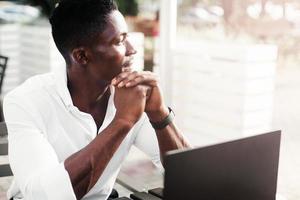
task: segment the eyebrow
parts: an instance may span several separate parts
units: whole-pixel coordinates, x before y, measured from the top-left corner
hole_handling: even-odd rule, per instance
[[[124,32],[120,34],[120,36],[124,36],[125,38],[128,37],[128,33],[126,32]]]
[[[117,39],[119,39],[119,37],[124,36],[122,37],[127,38],[128,37],[128,33],[127,32],[123,32],[119,34],[117,34],[117,35],[113,37],[111,35],[111,37],[108,42],[111,44],[114,44],[112,43],[116,42]]]
[[[114,42],[118,39],[120,39],[118,38],[123,36],[125,40],[127,38],[128,34],[127,32],[124,32],[119,34],[110,41],[112,42]]]

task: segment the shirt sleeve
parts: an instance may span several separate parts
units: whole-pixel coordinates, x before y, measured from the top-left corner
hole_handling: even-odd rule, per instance
[[[4,102],[4,115],[8,130],[9,152],[9,162],[14,175],[15,180],[22,194],[25,199],[38,200],[45,199],[54,200],[76,200],[75,196],[68,173],[65,169],[63,162],[59,162],[56,153],[37,124],[39,116],[32,109],[32,113],[30,106],[23,101],[21,103],[14,98],[5,97]]]
[[[151,125],[149,120],[147,116],[143,114],[143,116],[141,124],[136,131],[137,131],[134,143],[134,145],[150,157],[152,161],[155,165],[161,169],[163,169],[160,158],[160,152],[158,142],[155,131]]]

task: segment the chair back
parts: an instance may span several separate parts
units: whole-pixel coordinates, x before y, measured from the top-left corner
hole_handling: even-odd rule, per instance
[[[7,134],[7,130],[6,123],[4,122],[0,122],[0,156],[4,156],[8,155],[8,145]],[[9,165],[10,164],[0,164],[0,177],[12,176],[13,174]]]
[[[1,93],[1,92],[3,81],[5,75],[5,71],[7,66],[8,61],[8,57],[7,57],[0,55],[0,95]]]

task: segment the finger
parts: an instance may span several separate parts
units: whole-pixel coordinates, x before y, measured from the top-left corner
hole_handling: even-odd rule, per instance
[[[156,86],[157,84],[157,77],[155,75],[151,74],[141,74],[138,76],[136,76],[136,78],[129,81],[125,84],[125,87],[133,87],[140,84],[145,84],[151,86]]]
[[[140,75],[139,74],[139,73],[135,71],[131,73],[129,75],[123,79],[118,83],[118,87],[122,87],[124,86],[129,82],[133,80]]]
[[[124,67],[126,68],[122,68],[122,72],[129,72],[133,71],[131,67]]]
[[[111,84],[115,86],[118,84],[132,72],[128,71],[125,71],[127,72],[122,72],[113,79],[112,78]]]

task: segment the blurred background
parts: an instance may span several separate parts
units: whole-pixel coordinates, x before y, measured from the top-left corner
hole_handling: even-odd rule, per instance
[[[174,108],[178,125],[195,146],[206,145],[278,129],[282,130],[282,138],[278,182],[278,192],[288,200],[300,200],[300,105],[300,46],[300,1],[296,0],[117,0],[120,10],[126,18],[131,34],[130,38],[138,51],[135,60],[136,69],[154,71],[160,76],[167,104]],[[52,40],[48,17],[58,0],[26,0],[0,1],[0,55],[8,57],[8,61],[2,77],[1,97],[33,75],[51,71],[58,67],[63,67],[64,63]],[[144,184],[143,188],[149,188],[163,183],[153,168],[142,153],[133,148],[131,153],[123,167],[120,176],[134,176]],[[0,191],[6,191],[11,178],[0,178]],[[7,158],[3,156],[1,162],[6,162]],[[137,166],[146,170],[135,170]]]

